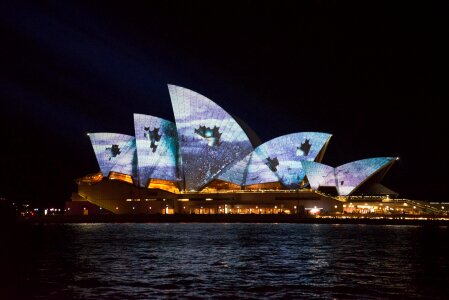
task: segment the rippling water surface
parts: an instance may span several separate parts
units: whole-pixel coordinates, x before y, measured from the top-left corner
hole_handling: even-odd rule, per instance
[[[61,225],[30,226],[17,231],[4,274],[8,275],[7,297],[47,299],[115,299],[193,298],[284,298],[447,298],[449,290],[449,235],[447,227],[345,225],[282,224],[75,224]]]

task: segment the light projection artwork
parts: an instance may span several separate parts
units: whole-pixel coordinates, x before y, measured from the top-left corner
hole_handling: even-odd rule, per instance
[[[330,166],[316,162],[310,161],[303,161],[301,162],[309,183],[312,189],[317,190],[321,186],[331,186],[336,187],[337,185],[335,174],[335,169]]]
[[[252,146],[246,134],[234,119],[225,111],[219,106],[204,96],[188,89],[173,85],[168,86],[175,117],[184,174],[185,186],[186,190],[199,190],[209,182],[217,177],[229,165],[241,160],[253,150]]]
[[[357,187],[369,177],[379,170],[395,160],[395,158],[391,157],[378,157],[374,158],[364,159],[348,163],[344,165],[337,167],[335,170],[336,177],[338,185],[338,190],[340,195],[348,195]]]
[[[247,167],[247,172],[245,180],[244,185],[249,185],[265,183],[274,182],[279,182],[279,178],[277,177],[275,172],[256,152],[252,153],[251,158]],[[271,163],[271,166],[275,166],[276,164]]]
[[[108,176],[111,171],[124,174],[130,175],[135,179],[137,175],[136,145],[135,138],[132,136],[114,133],[90,133],[89,135],[100,169],[104,176]]]
[[[243,186],[257,184],[274,182],[278,182],[280,180],[276,175],[264,162],[255,152],[252,152],[243,159],[239,161],[233,165],[227,170],[219,175],[218,179],[231,182]]]
[[[326,133],[312,132],[300,132],[286,135],[273,139],[257,147],[254,152],[262,159],[272,172],[274,172],[284,186],[290,189],[298,188],[305,175],[301,162],[305,160],[310,161],[314,161],[319,153],[329,140],[331,135]]]
[[[168,86],[176,123],[152,116],[141,114],[134,114],[135,137],[117,133],[93,133],[89,135],[98,162],[103,175],[112,178],[112,171],[114,176],[129,175],[142,187],[148,187],[161,182],[178,186],[180,190],[200,191],[215,179],[235,184],[231,188],[241,187],[260,188],[259,184],[276,183],[272,185],[262,185],[266,187],[271,186],[278,188],[293,189],[303,188],[304,178],[307,174],[309,185],[314,189],[326,186],[335,186],[340,195],[349,195],[372,175],[389,164],[395,158],[387,157],[374,158],[355,161],[335,168],[318,163],[321,159],[331,135],[326,133],[312,132],[295,133],[282,136],[261,144],[257,137],[243,121],[238,121],[211,100],[191,90],[173,85]],[[251,143],[247,133],[252,137],[255,144]],[[126,176],[127,180],[131,182],[130,177]],[[231,186],[229,183],[220,186]],[[254,150],[253,145],[258,145]]]
[[[375,173],[386,166],[396,158],[390,157],[380,157],[374,158],[364,159],[348,163],[344,165],[334,168],[320,163],[312,162],[302,162],[306,175],[312,188],[317,189],[321,186],[336,186],[340,196],[344,196],[348,195],[352,192],[362,183]]]
[[[178,180],[177,171],[177,135],[175,123],[157,117],[141,114],[134,114],[134,122],[137,152],[139,176],[139,185],[143,187],[147,187],[149,179],[160,179],[174,181]]]
[[[250,153],[242,159],[227,167],[218,177],[218,179],[229,182],[237,184],[241,186],[243,186],[245,182],[246,177],[246,173],[247,167],[251,157],[252,153]]]
[[[194,132],[207,141],[208,146],[217,146],[221,145],[221,141],[220,140],[221,134],[219,131],[219,127],[214,126],[214,128],[212,129],[208,127],[202,126],[198,127],[200,128],[194,130]]]
[[[112,167],[111,172],[121,173],[124,174],[131,175],[134,180],[136,180],[138,172],[137,167],[137,158],[136,143],[134,138],[128,151],[122,153],[121,157],[117,160],[116,164]]]

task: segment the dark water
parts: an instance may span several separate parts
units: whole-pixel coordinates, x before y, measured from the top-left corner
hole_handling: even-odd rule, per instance
[[[142,299],[167,298],[246,298],[250,299],[271,298],[278,299],[303,298],[449,298],[449,229],[445,227],[343,225],[282,224],[79,224],[75,225],[58,225],[30,226],[10,230],[6,237],[7,245],[2,247],[7,250],[2,262],[2,299],[14,298],[33,299]]]

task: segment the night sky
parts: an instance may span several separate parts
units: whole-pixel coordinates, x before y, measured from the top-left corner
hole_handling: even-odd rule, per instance
[[[205,3],[156,1],[79,3],[68,1],[2,1],[0,5],[0,37],[1,163],[0,196],[19,201],[31,201],[34,205],[63,204],[77,188],[74,179],[100,170],[86,132],[115,132],[133,135],[133,113],[143,113],[174,120],[166,83],[177,84],[203,94],[242,119],[265,141],[284,134],[303,131],[319,131],[333,134],[323,162],[334,167],[358,159],[380,156],[400,156],[382,183],[404,197],[429,200],[448,200],[445,189],[448,181],[448,169],[447,113],[443,106],[447,69],[440,63],[447,53],[448,22],[443,10],[425,4],[366,2],[317,1],[281,4],[241,1],[235,3],[210,1]]]

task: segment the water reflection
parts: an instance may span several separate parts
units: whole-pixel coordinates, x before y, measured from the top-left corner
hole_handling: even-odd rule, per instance
[[[241,298],[381,298],[404,297],[444,297],[448,291],[449,273],[449,242],[448,229],[444,227],[340,225],[280,224],[78,224],[74,225],[35,226],[20,229],[21,242],[16,241],[17,248],[12,260],[17,270],[14,282],[16,295],[23,298],[68,299],[75,298],[94,299],[189,298],[206,298],[210,297]]]

